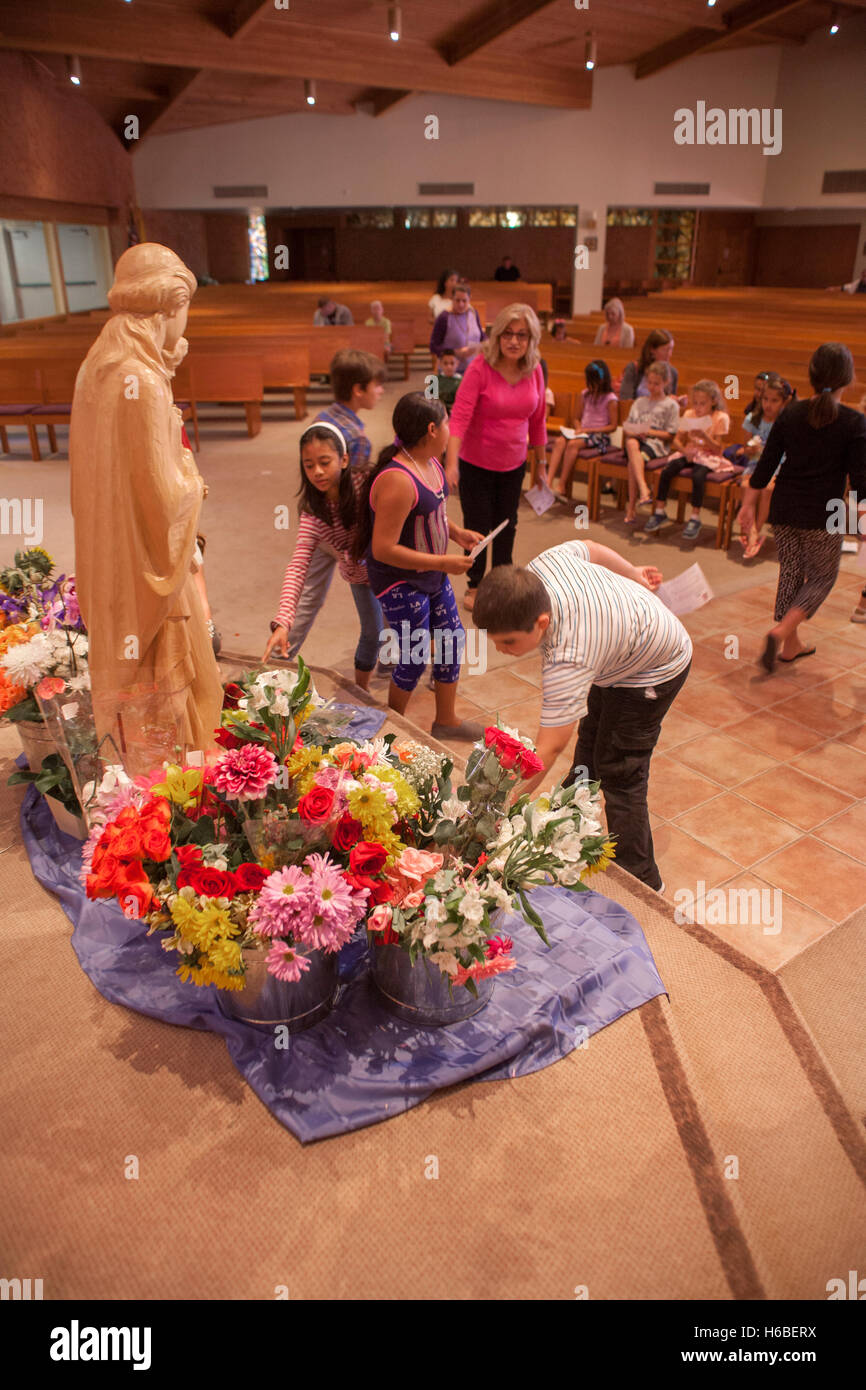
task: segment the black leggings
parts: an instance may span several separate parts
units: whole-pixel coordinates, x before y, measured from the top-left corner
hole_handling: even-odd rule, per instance
[[[661,471],[657,495],[657,501],[666,501],[672,480],[686,467],[692,467],[692,482],[691,505],[699,509],[703,503],[707,476],[714,471],[711,467],[698,464],[689,464],[689,460],[681,453],[670,457],[666,465]]]
[[[513,547],[517,524],[517,515],[526,465],[526,461],[516,468],[504,471],[481,468],[460,458],[459,463],[459,490],[465,528],[486,535],[505,519],[509,522],[487,548],[477,556],[466,576],[470,590],[477,588],[484,575],[487,556],[491,551],[491,568],[512,563]]]

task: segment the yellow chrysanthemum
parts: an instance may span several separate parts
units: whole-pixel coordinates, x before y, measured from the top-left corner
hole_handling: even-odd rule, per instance
[[[192,983],[197,986],[203,986],[209,982],[203,978],[203,973],[198,964],[192,964],[185,960],[177,967],[176,974],[184,983]]]
[[[299,730],[313,711],[313,705],[310,701],[305,707],[294,716],[295,730]]]
[[[390,830],[394,818],[392,810],[386,799],[384,791],[378,788],[363,785],[350,791],[347,798],[350,814],[361,823],[367,838],[376,838]]]
[[[165,780],[151,788],[152,794],[163,797],[176,804],[186,807],[193,805],[198,799],[202,782],[202,770],[194,768],[184,771],[177,765],[172,764],[168,767]]]
[[[420,800],[415,790],[406,780],[400,771],[390,765],[382,767],[376,766],[375,773],[380,780],[388,783],[393,786],[397,794],[396,810],[399,818],[403,819],[416,814],[420,806]]]
[[[582,876],[585,878],[595,873],[606,870],[609,863],[615,858],[615,845],[611,840],[606,840],[603,845],[601,855],[597,861],[586,868]]]
[[[400,856],[403,851],[406,847],[403,841],[390,829],[376,836],[377,841],[387,850],[387,857],[386,864],[393,864]]]
[[[285,764],[288,774],[293,780],[298,796],[306,795],[312,788],[316,773],[324,757],[324,749],[318,746],[309,746],[291,754]]]
[[[242,964],[241,948],[239,944],[224,938],[216,943],[209,951],[209,960],[214,969],[223,973],[240,972]]]

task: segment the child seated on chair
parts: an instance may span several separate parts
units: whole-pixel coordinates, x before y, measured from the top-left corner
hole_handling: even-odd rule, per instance
[[[686,467],[692,468],[691,515],[683,530],[683,540],[696,540],[700,532],[700,509],[703,501],[707,477],[713,472],[735,472],[735,465],[724,457],[721,441],[730,429],[729,414],[724,410],[721,390],[715,381],[704,379],[695,383],[691,393],[691,405],[682,417],[671,454],[660,475],[655,512],[646,523],[645,530],[652,533],[667,521],[665,504],[672,480]]]
[[[562,436],[555,441],[549,463],[549,486],[565,500],[569,500],[571,479],[578,457],[582,454],[608,450],[611,446],[610,436],[617,427],[618,403],[612,388],[609,368],[602,359],[594,359],[585,368],[586,388],[582,391],[580,401],[580,417],[576,422],[577,431],[587,436],[567,440]]]
[[[775,373],[767,373],[763,385],[763,394],[760,410],[761,418],[754,434],[745,447],[744,473],[740,481],[741,488],[749,486],[750,479],[773,425],[787,404],[796,394],[790,383]],[[767,520],[776,477],[778,473],[778,467],[772,479],[758,494],[754,524],[747,535],[741,534],[739,539],[744,548],[744,558],[752,559],[758,554],[765,539],[763,528]],[[746,421],[751,418],[747,414]]]
[[[624,519],[627,525],[636,524],[636,507],[652,505],[652,495],[645,476],[645,465],[647,461],[665,456],[675,435],[679,420],[679,406],[676,398],[668,394],[671,370],[665,361],[653,361],[647,367],[645,378],[649,394],[633,400],[623,431],[623,443],[628,463],[628,504]]]

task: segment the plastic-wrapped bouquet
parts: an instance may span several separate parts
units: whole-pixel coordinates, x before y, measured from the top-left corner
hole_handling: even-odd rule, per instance
[[[13,721],[38,721],[44,718],[36,697],[38,692],[49,697],[64,693],[76,696],[88,691],[90,682],[87,667],[88,644],[77,600],[74,578],[62,575],[52,580],[54,564],[50,556],[39,547],[16,553],[14,565],[0,571],[0,610],[3,626],[0,636],[0,712]]]

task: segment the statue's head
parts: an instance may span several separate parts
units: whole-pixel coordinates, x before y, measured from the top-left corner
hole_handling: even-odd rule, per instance
[[[188,305],[196,288],[195,276],[172,250],[156,243],[142,243],[126,250],[116,263],[114,283],[108,294],[108,301],[113,311],[149,315],[160,313],[170,319]]]

